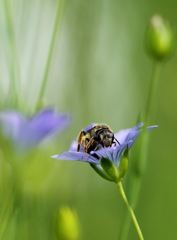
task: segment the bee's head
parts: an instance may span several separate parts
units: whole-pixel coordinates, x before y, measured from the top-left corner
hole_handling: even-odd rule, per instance
[[[100,141],[104,147],[108,147],[112,145],[114,139],[114,135],[113,132],[112,132],[107,129],[105,130],[104,131],[100,133],[99,138],[100,136]]]

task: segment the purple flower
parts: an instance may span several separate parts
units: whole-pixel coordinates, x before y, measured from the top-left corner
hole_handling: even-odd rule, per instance
[[[118,140],[119,144],[118,143],[114,144],[113,143],[111,147],[103,147],[100,149],[95,151],[91,151],[90,153],[83,152],[81,149],[78,153],[77,148],[77,143],[75,140],[72,144],[69,150],[60,154],[51,156],[53,157],[53,158],[61,160],[75,160],[83,162],[87,162],[91,164],[91,165],[99,174],[103,176],[103,171],[101,161],[103,159],[108,159],[111,163],[117,167],[119,167],[120,160],[124,154],[125,150],[129,150],[142,130],[145,129],[143,126],[144,125],[143,123],[139,123],[139,124],[133,127],[128,129],[124,129],[114,134],[115,138]],[[152,129],[158,126],[150,126],[146,129]],[[89,125],[88,127],[92,126],[93,125]],[[111,179],[106,178],[109,180]]]
[[[12,141],[12,144],[18,149],[25,149],[34,147],[47,137],[57,132],[59,132],[69,125],[70,121],[70,117],[66,114],[61,113],[57,113],[51,108],[46,108],[37,113],[31,117],[27,117],[23,116],[20,112],[12,111],[4,111],[0,112],[0,130],[4,137]]]
[[[64,159],[67,160],[77,160],[79,161],[92,163],[99,164],[99,159],[103,158],[107,158],[111,160],[112,162],[117,163],[118,163],[122,152],[123,152],[126,147],[130,148],[133,144],[138,136],[143,126],[143,123],[139,123],[139,124],[132,128],[126,129],[124,129],[114,134],[115,138],[119,141],[120,144],[117,143],[115,146],[114,144],[110,147],[105,147],[95,151],[89,152],[91,153],[86,153],[81,150],[79,153],[77,150],[77,143],[75,140],[72,144],[69,150],[60,154],[52,156],[54,158],[62,160]],[[147,128],[153,128],[157,126],[155,126],[151,126]]]

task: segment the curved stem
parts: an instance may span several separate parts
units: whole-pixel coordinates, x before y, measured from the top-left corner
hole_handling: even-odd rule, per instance
[[[134,176],[133,177],[133,181],[131,183],[131,188],[132,196],[130,193],[130,198],[129,200],[131,203],[132,208],[135,209],[139,194],[139,193],[141,186],[141,182],[138,177]],[[128,213],[128,211],[124,216],[123,223],[122,221],[121,227],[121,231],[119,233],[119,238],[117,239],[122,240],[126,240],[128,239],[129,231],[131,223],[131,219]],[[132,181],[132,178],[131,179]]]
[[[55,18],[53,31],[49,48],[46,64],[42,81],[42,83],[39,94],[36,105],[36,109],[37,109],[41,106],[41,102],[42,102],[46,87],[49,75],[51,63],[52,62],[52,58],[56,41],[57,37],[57,34],[59,29],[61,25],[61,21],[64,5],[64,0],[58,0],[58,4],[57,9],[56,16]]]
[[[144,240],[144,238],[140,227],[134,212],[132,208],[129,203],[127,198],[123,187],[122,182],[121,182],[117,183],[117,184],[120,195],[122,198],[128,210],[130,215],[131,215],[131,218],[137,233],[139,240]]]

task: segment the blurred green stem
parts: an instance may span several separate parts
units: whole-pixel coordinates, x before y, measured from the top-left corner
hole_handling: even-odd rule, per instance
[[[42,103],[46,88],[49,75],[52,59],[55,46],[57,38],[57,34],[61,26],[61,22],[64,6],[64,4],[65,0],[57,0],[57,6],[56,15],[55,17],[53,31],[49,48],[48,53],[46,64],[43,76],[42,83],[39,93],[39,94],[36,105],[36,109],[41,108]]]
[[[125,204],[130,215],[135,228],[138,236],[139,240],[143,240],[144,238],[140,227],[137,220],[134,212],[132,208],[129,203],[127,198],[123,187],[122,182],[118,182],[117,184],[118,190]]]
[[[158,84],[161,68],[161,63],[156,61],[155,62],[153,65],[153,68],[151,80],[148,94],[146,105],[145,112],[143,118],[144,118],[143,121],[145,121],[146,125],[149,120],[150,116],[152,116],[153,105],[155,105],[155,98],[157,91]]]
[[[14,30],[12,14],[10,1],[8,0],[4,0],[4,8],[5,18],[7,25],[8,41],[10,53],[10,69],[9,67],[10,73],[11,83],[10,87],[10,91],[9,95],[11,98],[12,103],[10,104],[16,105],[14,106],[18,105],[18,98],[20,75],[20,69],[16,43]]]
[[[134,163],[132,167],[132,171],[130,171],[127,181],[128,181],[127,186],[128,194],[132,206],[134,210],[135,209],[138,201],[139,195],[141,188],[142,180],[142,176],[144,173],[146,168],[147,162],[147,157],[149,141],[149,136],[148,132],[143,131],[142,139],[140,144],[139,152],[136,159],[134,159]],[[155,110],[156,105],[157,101],[155,101],[156,94],[160,75],[161,67],[162,66],[160,62],[154,62],[150,84],[147,98],[146,107],[144,112],[140,120],[144,122],[146,127],[148,123],[153,114],[153,110]],[[128,214],[125,214],[124,220],[122,223],[121,230],[119,236],[119,240],[124,240],[128,239],[128,236],[131,222]]]

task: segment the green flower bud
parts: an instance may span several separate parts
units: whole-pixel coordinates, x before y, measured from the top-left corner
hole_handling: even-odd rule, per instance
[[[128,167],[128,147],[127,147],[124,152],[122,158],[121,158],[118,170],[119,170],[119,180],[121,180],[125,175],[127,171]]]
[[[112,161],[106,158],[102,158],[100,161],[102,167],[106,173],[106,174],[113,180],[111,181],[118,182],[119,176],[118,170],[116,166],[114,165]]]
[[[100,161],[101,166],[105,173],[109,178],[109,180],[107,177],[107,180],[112,181],[118,183],[124,176],[128,168],[128,145],[127,147],[124,151],[121,158],[119,163],[118,166],[112,161],[111,160],[106,158],[102,158]]]
[[[58,239],[63,240],[76,240],[80,239],[80,226],[78,217],[75,211],[70,209],[69,207],[62,207],[59,211],[57,218],[57,235]]]
[[[103,168],[99,165],[93,164],[91,162],[90,166],[94,169],[96,173],[100,175],[100,176],[106,180],[111,181],[115,182],[114,181],[114,178],[113,178],[107,174]]]
[[[171,55],[173,48],[173,33],[171,28],[169,22],[165,20],[159,15],[154,15],[150,20],[149,26],[148,26],[146,34],[146,41],[147,49],[150,55],[157,60],[160,60],[158,61],[165,59]]]

